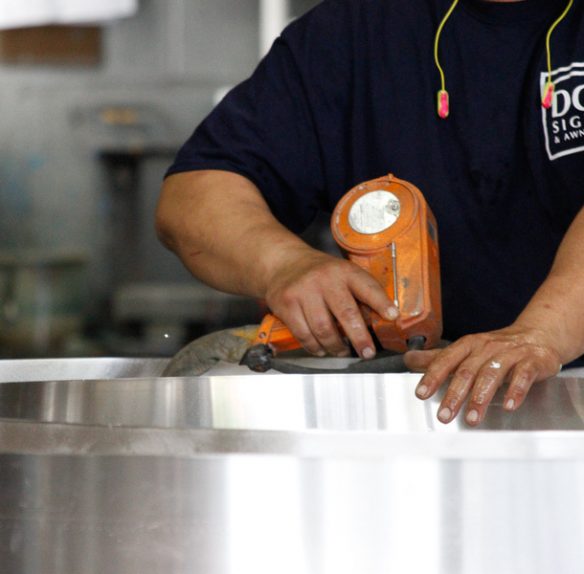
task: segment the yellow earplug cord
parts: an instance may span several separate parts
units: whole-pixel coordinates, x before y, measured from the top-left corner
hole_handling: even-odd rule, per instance
[[[555,85],[552,79],[552,65],[551,42],[551,36],[559,24],[566,18],[574,3],[574,0],[570,0],[562,13],[552,25],[549,30],[546,37],[547,66],[548,70],[548,80],[545,87],[542,102],[543,107],[547,109],[552,107],[554,91],[555,91]]]
[[[446,119],[450,113],[449,93],[446,89],[446,81],[444,71],[440,63],[439,52],[440,39],[444,28],[458,4],[460,0],[454,0],[440,24],[436,34],[434,46],[434,55],[435,63],[440,75],[441,81],[441,88],[438,94],[437,102],[438,114],[442,119]],[[546,108],[551,108],[555,89],[555,85],[552,79],[552,67],[551,38],[553,33],[559,24],[566,18],[574,3],[574,0],[570,0],[562,13],[552,25],[548,31],[546,38],[546,44],[548,75],[548,80],[545,87],[542,101],[542,105]]]
[[[446,119],[449,115],[449,95],[446,89],[446,83],[445,74],[439,59],[439,47],[441,35],[444,28],[458,4],[460,0],[454,0],[448,11],[440,23],[435,39],[434,48],[434,57],[436,66],[440,74],[441,80],[441,88],[438,94],[438,114],[442,119]]]

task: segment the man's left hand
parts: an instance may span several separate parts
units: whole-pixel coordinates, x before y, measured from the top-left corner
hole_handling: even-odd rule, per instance
[[[444,350],[414,351],[406,354],[405,361],[410,370],[425,373],[416,390],[417,397],[424,400],[431,397],[452,377],[438,411],[438,419],[445,424],[451,422],[458,414],[467,400],[465,419],[470,426],[477,426],[483,421],[490,403],[498,390],[505,382],[510,382],[503,403],[505,411],[513,412],[521,406],[533,384],[557,375],[561,369],[560,356],[549,340],[549,334],[539,330],[523,326],[514,325],[504,329],[482,334],[465,336]]]

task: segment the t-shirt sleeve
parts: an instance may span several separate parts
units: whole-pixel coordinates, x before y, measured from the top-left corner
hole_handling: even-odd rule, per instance
[[[324,207],[324,190],[322,158],[307,91],[310,87],[306,85],[302,71],[303,63],[298,61],[290,45],[294,40],[294,32],[287,31],[276,42],[250,79],[233,89],[198,128],[180,150],[167,175],[194,170],[223,170],[237,173],[249,179],[259,188],[277,219],[295,232],[300,232],[313,220],[318,210]]]

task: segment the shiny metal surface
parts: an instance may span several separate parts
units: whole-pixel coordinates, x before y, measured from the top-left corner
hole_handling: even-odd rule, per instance
[[[401,459],[355,460],[324,458],[309,460],[278,456],[238,456],[185,458],[1,456],[0,493],[1,523],[0,554],[3,573],[84,574],[228,574],[288,574],[459,573],[574,573],[584,561],[582,540],[584,465],[581,461],[550,463],[531,461],[513,463],[416,460]]]
[[[73,358],[69,359],[30,359],[0,360],[0,383],[11,382],[107,379],[139,377],[155,377],[160,375],[169,361],[165,359],[104,358]]]
[[[414,389],[421,376],[412,374],[391,375],[303,375],[221,376],[167,379],[150,378],[86,381],[60,381],[0,384],[0,419],[96,426],[184,429],[234,429],[288,431],[322,430],[331,431],[388,431],[398,433],[429,432],[452,433],[466,430],[465,422],[458,420],[446,427],[435,420],[440,396],[423,403],[415,398]],[[584,430],[584,378],[558,378],[535,386],[521,410],[512,416],[502,410],[503,389],[494,400],[482,430]]]
[[[213,376],[195,379],[143,379],[0,384],[0,573],[5,574],[194,574],[384,574],[388,572],[458,574],[575,572],[584,561],[584,380],[569,376],[537,386],[522,411],[513,416],[503,415],[499,396],[480,432],[460,425],[444,427],[435,421],[437,402],[421,403],[412,394],[419,375],[297,376],[225,376],[239,369],[220,365]]]

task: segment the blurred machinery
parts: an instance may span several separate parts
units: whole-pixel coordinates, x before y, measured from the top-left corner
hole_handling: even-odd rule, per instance
[[[41,356],[62,355],[69,339],[81,335],[83,324],[87,257],[82,253],[30,250],[0,253],[0,356]]]
[[[146,191],[143,184],[143,172],[148,162],[159,161],[170,164],[179,146],[173,139],[172,123],[154,106],[125,104],[104,106],[79,113],[77,119],[79,126],[84,126],[107,173],[110,236],[108,261],[110,294],[108,311],[111,327],[102,339],[105,350],[109,355],[157,356],[172,355],[191,338],[242,321],[256,320],[261,310],[253,300],[223,294],[189,277],[181,283],[167,273],[164,279],[153,280],[157,275],[152,268],[160,257],[175,258],[158,245],[154,244],[154,201],[144,208]]]

